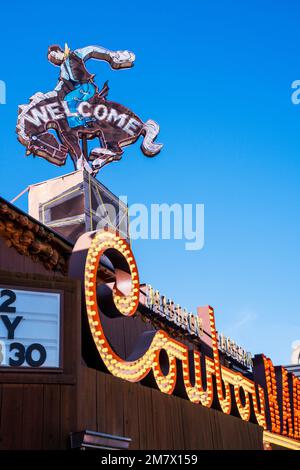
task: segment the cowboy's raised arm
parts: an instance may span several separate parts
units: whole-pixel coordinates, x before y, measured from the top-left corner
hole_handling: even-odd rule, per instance
[[[113,69],[128,68],[132,67],[135,60],[135,54],[131,52],[126,50],[122,51],[111,51],[100,46],[87,46],[87,47],[75,50],[74,52],[84,61],[85,61],[91,58],[96,59],[103,60],[109,63]]]

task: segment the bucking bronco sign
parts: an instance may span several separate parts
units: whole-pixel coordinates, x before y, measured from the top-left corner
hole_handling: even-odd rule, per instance
[[[158,124],[152,120],[144,122],[130,110],[120,104],[107,100],[109,88],[106,82],[100,92],[94,81],[94,76],[87,71],[85,64],[89,58],[103,60],[109,63],[113,69],[129,68],[133,66],[135,55],[128,51],[112,51],[96,46],[91,46],[71,51],[66,44],[64,52],[57,44],[48,48],[48,58],[51,63],[60,67],[60,75],[58,84],[53,91],[46,93],[39,92],[30,98],[29,104],[19,106],[17,128],[18,140],[27,147],[26,155],[32,154],[46,159],[52,163],[62,167],[65,163],[69,152],[76,169],[84,168],[95,175],[104,165],[112,161],[120,160],[123,152],[122,148],[135,142],[139,137],[143,135],[142,150],[145,155],[151,157],[159,153],[163,145],[154,142],[159,130]],[[88,156],[80,142],[95,138],[99,139],[99,147],[94,148]]]

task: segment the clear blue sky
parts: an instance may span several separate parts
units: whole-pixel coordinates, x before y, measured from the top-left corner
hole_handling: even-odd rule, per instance
[[[133,246],[142,279],[193,311],[199,305],[211,304],[215,309],[218,329],[231,336],[253,353],[265,352],[277,363],[289,363],[291,341],[300,338],[300,300],[299,296],[300,234],[299,214],[300,204],[300,107],[291,104],[291,82],[300,78],[300,2],[248,1],[202,1],[102,2],[54,1],[48,2],[5,2],[1,7],[1,61],[0,78],[7,83],[7,104],[0,107],[1,195],[9,200],[28,185],[73,170],[70,161],[65,168],[58,168],[40,159],[24,158],[24,148],[16,141],[15,128],[18,104],[26,103],[34,92],[52,90],[56,83],[58,71],[46,59],[47,47],[51,44],[68,42],[72,49],[92,44],[102,45],[111,49],[130,49],[136,53],[136,66],[131,70],[114,72],[104,63],[92,62],[88,68],[96,74],[99,86],[108,78],[110,85],[110,99],[128,106],[145,120],[151,118],[160,123],[164,150],[157,158],[148,159],[142,155],[138,144],[126,149],[123,160],[104,169],[100,180],[116,194],[127,194],[130,202],[205,203],[205,247],[199,252],[185,252],[183,241],[136,241]]]

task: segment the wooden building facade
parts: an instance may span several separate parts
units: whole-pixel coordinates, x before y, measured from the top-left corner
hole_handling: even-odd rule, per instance
[[[73,246],[44,226],[5,201],[0,200],[0,287],[26,289],[32,287],[63,292],[61,347],[63,355],[60,370],[10,368],[4,367],[0,369],[0,449],[67,449],[76,441],[75,437],[81,434],[98,433],[108,435],[112,438],[111,447],[118,446],[115,439],[122,438],[122,445],[131,449],[263,449],[263,429],[257,425],[245,422],[235,416],[228,416],[219,411],[206,408],[175,396],[168,396],[146,385],[130,383],[112,376],[99,369],[93,362],[93,354],[89,352],[89,338],[84,324],[85,320],[81,305],[81,282],[68,278],[68,262]],[[139,333],[152,327],[140,314],[135,318],[114,320],[110,333],[115,346],[121,354],[128,354]]]

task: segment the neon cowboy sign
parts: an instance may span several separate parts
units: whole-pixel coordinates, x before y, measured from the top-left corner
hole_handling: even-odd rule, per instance
[[[100,46],[88,46],[74,50],[70,50],[66,43],[64,51],[59,45],[51,45],[48,50],[48,60],[55,66],[60,68],[59,81],[54,90],[46,93],[37,92],[30,98],[30,102],[19,106],[16,132],[19,140],[26,148],[26,156],[31,154],[41,157],[58,166],[64,165],[69,153],[73,161],[75,170],[83,168],[94,175],[107,164],[121,159],[123,154],[123,147],[133,144],[142,136],[141,149],[146,156],[153,157],[160,152],[162,145],[154,142],[159,132],[159,125],[151,119],[144,122],[128,108],[120,104],[107,100],[109,89],[107,81],[100,90],[95,82],[95,75],[90,73],[87,68],[88,59],[95,59],[107,62],[114,70],[128,69],[133,66],[135,59],[135,54],[127,50],[119,51],[112,51]],[[98,144],[88,153],[87,140],[95,139]],[[0,104],[1,102],[1,85],[0,87]]]
[[[109,342],[102,320],[103,313],[108,317],[122,316],[131,318],[140,307],[140,286],[137,266],[131,249],[127,242],[116,233],[108,230],[102,230],[83,234],[75,245],[70,262],[70,275],[82,280],[84,302],[90,330],[97,351],[99,363],[105,366],[106,370],[115,376],[130,382],[139,382],[150,376],[160,391],[169,395],[174,393],[198,405],[209,407],[216,407],[226,414],[232,414],[244,420],[256,423],[272,433],[290,438],[300,442],[300,380],[282,367],[274,367],[271,360],[262,355],[255,356],[253,362],[253,380],[221,364],[213,307],[202,307],[203,323],[204,331],[208,328],[211,341],[211,354],[205,355],[196,348],[192,350],[184,343],[173,338],[163,329],[148,331],[139,340],[129,359],[120,357]],[[99,278],[100,261],[104,253],[113,265],[115,274],[115,281],[105,282]]]

